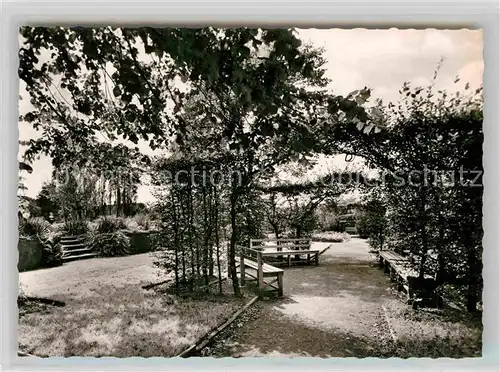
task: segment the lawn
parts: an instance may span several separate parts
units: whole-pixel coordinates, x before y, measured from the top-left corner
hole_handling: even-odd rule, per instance
[[[147,254],[116,258],[95,259],[73,262],[58,268],[34,271],[20,275],[20,282],[27,295],[54,299],[65,302],[65,306],[38,306],[20,310],[19,329],[19,346],[22,351],[39,356],[104,356],[127,357],[175,356],[234,312],[245,300],[232,297],[228,287],[225,295],[200,294],[194,298],[170,295],[164,285],[149,290],[141,289],[142,285],[161,280],[152,265],[152,258]]]

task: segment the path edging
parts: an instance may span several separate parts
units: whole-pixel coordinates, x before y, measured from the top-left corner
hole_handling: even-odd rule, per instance
[[[197,341],[179,354],[178,353],[177,357],[185,358],[188,357],[194,353],[200,351],[209,344],[212,339],[219,334],[230,325],[245,311],[252,305],[259,300],[259,296],[255,296],[248,302],[242,307],[238,310],[226,321],[220,325],[214,330],[207,334],[203,336]]]

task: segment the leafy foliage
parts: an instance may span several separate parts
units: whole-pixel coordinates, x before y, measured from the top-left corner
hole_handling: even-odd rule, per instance
[[[97,222],[96,232],[99,233],[111,233],[128,228],[125,222],[122,218],[117,218],[105,216],[105,217],[99,219]]]
[[[60,205],[58,201],[57,192],[57,185],[53,182],[44,183],[37,197],[34,202],[36,206],[37,210],[36,214],[32,212],[32,216],[38,214],[44,218],[48,221],[52,218],[56,218],[60,211]]]
[[[40,217],[34,217],[25,220],[21,220],[19,224],[19,231],[20,235],[31,237],[41,236],[45,236],[48,231],[50,227],[50,223],[44,219]]]
[[[59,266],[63,264],[63,259],[62,261],[63,253],[61,243],[61,235],[54,235],[46,238],[39,237],[42,248],[42,259],[41,266],[49,268]]]
[[[115,232],[103,233],[97,233],[91,237],[88,246],[101,257],[110,257],[121,256],[126,255],[130,253],[130,240],[128,236],[122,232],[116,231]]]
[[[149,230],[151,227],[151,219],[149,215],[143,213],[135,216],[134,219],[138,225],[140,227],[144,230]]]
[[[381,188],[387,208],[387,246],[401,253],[410,255],[417,265],[421,278],[424,274],[437,275],[438,284],[462,285],[468,287],[465,300],[469,311],[475,311],[482,286],[481,270],[482,242],[482,140],[482,102],[481,89],[470,94],[450,96],[446,91],[435,92],[432,87],[425,89],[405,84],[401,91],[403,98],[398,106],[390,104],[383,109],[386,120],[385,129],[368,140],[364,135],[360,135],[350,143],[346,143],[346,150],[365,155],[369,163],[385,171],[384,180]]]
[[[370,245],[376,249],[380,250],[383,249],[386,237],[387,229],[386,207],[384,203],[381,199],[372,196],[363,206],[363,209],[357,223],[356,229],[361,238],[369,238]]]
[[[65,233],[72,236],[85,234],[89,231],[89,227],[87,222],[84,220],[77,219],[67,220],[65,223],[63,228]]]

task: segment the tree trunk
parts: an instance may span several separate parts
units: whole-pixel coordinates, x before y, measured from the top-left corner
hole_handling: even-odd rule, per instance
[[[238,198],[237,191],[233,188],[230,200],[231,204],[231,229],[232,227],[228,256],[228,260],[230,277],[232,281],[233,291],[236,297],[240,297],[241,295],[236,269],[236,250],[237,228],[236,213],[237,215],[236,205]]]
[[[204,243],[202,255],[203,256],[202,269],[204,280],[208,292],[208,286],[209,282],[208,271],[209,242],[210,238],[209,233],[210,230],[208,214],[210,211],[209,205],[207,205],[206,185],[202,185],[203,204],[204,236]]]
[[[120,216],[121,200],[121,190],[120,185],[117,186],[116,197],[117,198],[116,205],[116,217],[118,217]]]
[[[188,218],[189,244],[191,264],[191,270],[190,289],[192,293],[194,291],[194,287],[195,273],[199,273],[199,265],[198,248],[196,248],[196,253],[194,248],[193,219],[193,201],[191,185],[189,185],[188,192]]]
[[[220,249],[219,228],[219,224],[218,219],[219,215],[218,200],[218,196],[215,187],[214,191],[215,213],[215,234],[216,252],[217,258],[216,256],[217,264],[218,275],[219,285],[219,292],[222,296],[223,291],[222,284],[222,276],[220,258]]]
[[[477,272],[479,271],[477,267],[477,263],[475,257],[474,247],[472,241],[469,239],[467,239],[468,249],[467,260],[468,272],[469,270],[466,304],[468,312],[477,312],[478,292],[478,284]]]
[[[423,187],[421,190],[421,204],[420,209],[421,227],[422,253],[419,268],[419,278],[422,279],[424,278],[425,266],[427,258],[428,246],[426,226],[427,218],[425,210],[426,202],[426,191]]]
[[[178,251],[180,246],[179,241],[179,231],[178,220],[176,210],[175,200],[173,194],[171,195],[172,203],[172,212],[174,221],[174,241],[175,263],[174,271],[175,277],[175,283],[176,293],[180,292],[179,291],[179,253]]]
[[[280,239],[279,229],[278,228],[273,226],[275,237],[277,240]]]

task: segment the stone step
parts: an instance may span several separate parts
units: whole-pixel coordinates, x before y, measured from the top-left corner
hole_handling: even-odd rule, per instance
[[[86,244],[84,243],[79,243],[69,244],[61,243],[61,246],[63,250],[69,250],[78,249],[86,247]]]
[[[97,254],[95,253],[86,253],[84,254],[72,256],[63,257],[63,262],[68,262],[77,260],[93,258],[97,256]]]
[[[79,249],[67,250],[63,250],[63,257],[75,256],[76,255],[87,253],[95,253],[89,248],[81,248]]]
[[[65,241],[63,242],[70,241],[79,241],[84,240],[86,239],[86,235],[79,235],[77,236],[65,236],[61,237],[61,241]]]
[[[65,239],[61,238],[61,242],[64,244],[70,244],[82,242],[86,241],[86,239],[85,238],[75,239]]]

